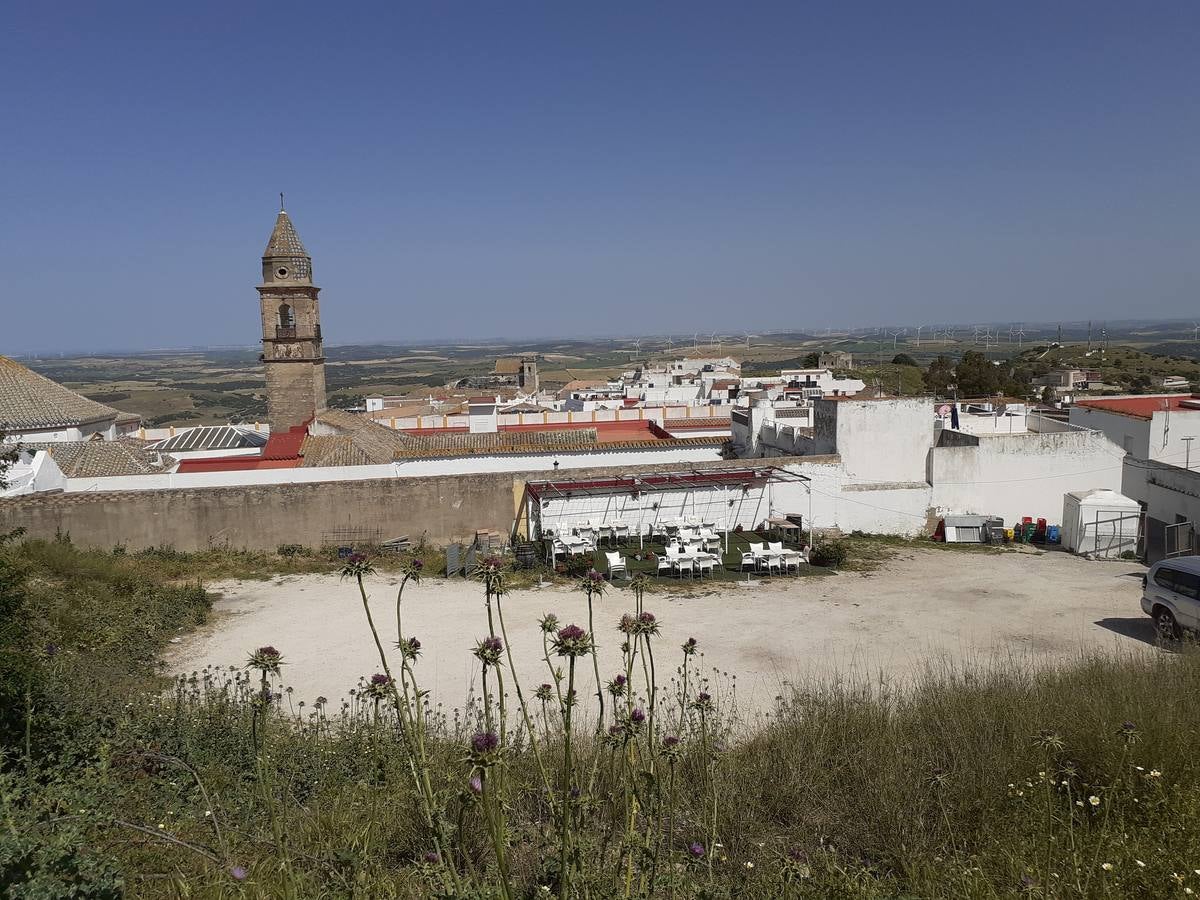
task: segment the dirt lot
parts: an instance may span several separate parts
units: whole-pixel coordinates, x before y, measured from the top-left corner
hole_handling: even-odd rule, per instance
[[[704,652],[703,667],[736,675],[736,695],[743,709],[765,710],[787,682],[806,677],[868,677],[899,683],[930,662],[986,662],[1000,658],[1031,666],[1063,661],[1091,649],[1151,650],[1154,633],[1139,607],[1141,565],[1128,562],[1088,562],[1060,552],[987,554],[907,550],[872,574],[841,573],[827,578],[776,579],[757,585],[696,586],[647,595],[646,606],[662,621],[660,671],[671,672],[678,663],[678,646],[693,635]],[[355,585],[330,576],[311,575],[213,585],[222,594],[213,623],[176,646],[167,661],[171,671],[189,672],[207,665],[242,665],[251,649],[268,643],[280,649],[287,662],[283,679],[294,688],[293,699],[337,698],[379,667]],[[472,686],[478,687],[478,665],[469,651],[488,629],[480,588],[473,581],[428,579],[405,592],[405,631],[423,642],[419,675],[436,700],[450,707],[461,706]],[[547,679],[537,621],[547,610],[586,627],[586,603],[580,594],[556,586],[515,591],[504,599],[505,617],[522,681],[528,690]],[[618,586],[597,602],[596,621],[606,679],[618,669],[618,617],[634,606],[631,592]],[[386,641],[394,639],[394,578],[374,577],[369,582],[373,613]]]

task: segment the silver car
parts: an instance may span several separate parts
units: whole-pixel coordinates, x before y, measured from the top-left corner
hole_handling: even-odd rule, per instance
[[[1144,612],[1153,618],[1160,637],[1167,640],[1179,640],[1184,632],[1200,629],[1200,556],[1193,555],[1166,559],[1154,564],[1143,578],[1143,592],[1141,604]]]

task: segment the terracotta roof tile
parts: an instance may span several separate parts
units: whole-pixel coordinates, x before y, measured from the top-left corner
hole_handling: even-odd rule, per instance
[[[0,429],[15,430],[56,429],[112,420],[130,421],[130,417],[111,407],[89,399],[37,373],[9,358],[0,356]]]
[[[30,449],[45,449],[65,476],[72,478],[84,478],[152,474],[168,471],[176,464],[173,457],[150,450],[144,442],[131,439],[121,439],[113,441],[92,440],[29,445]]]

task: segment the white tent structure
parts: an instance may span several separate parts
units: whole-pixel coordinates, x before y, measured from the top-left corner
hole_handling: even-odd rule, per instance
[[[585,524],[593,530],[622,532],[637,543],[667,527],[691,522],[724,533],[727,549],[729,532],[741,528],[750,532],[772,516],[771,485],[783,481],[809,481],[806,477],[770,466],[681,472],[647,472],[622,476],[527,482],[513,528],[513,538],[538,541],[550,535],[562,535]]]
[[[1065,493],[1062,520],[1062,546],[1071,552],[1083,555],[1102,557],[1116,557],[1127,551],[1137,552],[1141,530],[1143,514],[1139,502],[1107,488]]]

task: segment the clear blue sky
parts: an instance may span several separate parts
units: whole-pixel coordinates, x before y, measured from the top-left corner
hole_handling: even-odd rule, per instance
[[[281,192],[314,261],[328,342],[587,334],[680,333],[901,323],[1193,316],[1200,293],[1200,6],[1197,2],[703,3],[677,3],[127,3],[12,3],[0,28],[0,352],[252,343],[257,338],[256,279]]]

